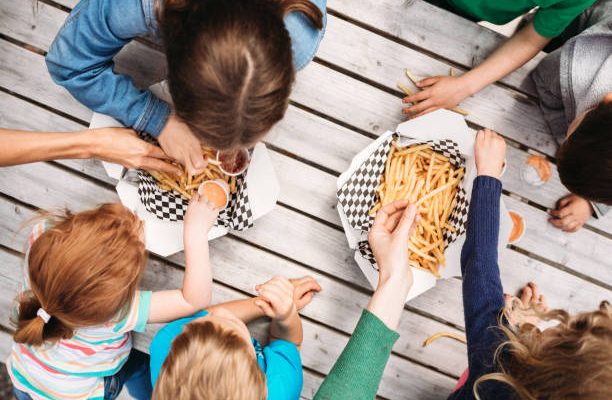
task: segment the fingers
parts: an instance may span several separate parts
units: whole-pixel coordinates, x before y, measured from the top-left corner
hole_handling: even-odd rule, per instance
[[[146,142],[147,156],[163,160],[172,160],[172,157],[169,156],[159,147]]]
[[[537,301],[539,300],[539,298],[541,295],[540,291],[537,285],[533,282],[529,282],[528,285],[532,290],[532,300]]]
[[[381,228],[385,228],[385,227],[390,216],[394,214],[396,211],[404,209],[408,203],[408,200],[399,200],[385,206],[378,211],[374,220],[372,230],[376,230]]]
[[[549,218],[549,223],[558,228],[566,232],[572,233],[578,231],[582,227],[584,223],[577,219],[573,214],[569,214],[562,218]],[[553,214],[554,209],[550,214]]]
[[[433,77],[427,78],[420,81],[416,83],[416,86],[420,88],[421,88],[433,85],[438,82],[441,78],[440,76],[435,76]]]
[[[312,279],[308,280],[296,287],[296,292],[298,295],[298,297],[302,297],[303,294],[306,294],[312,292],[319,292],[321,291],[321,287],[316,280]]]
[[[150,157],[145,157],[141,163],[140,168],[157,171],[168,173],[175,175],[181,175],[181,171],[179,167],[170,163],[163,161],[162,159]]]
[[[572,212],[570,207],[562,206],[560,208],[550,211],[550,215],[561,219],[569,216],[573,213]]]
[[[403,112],[407,114],[417,114],[422,112],[434,106],[434,102],[429,99],[427,99],[415,105],[403,109]]]
[[[403,99],[403,103],[417,103],[429,97],[429,95],[427,91],[420,91],[416,93],[409,96],[407,96]]]
[[[266,316],[272,318],[275,314],[270,304],[264,300],[260,299],[256,299],[255,301],[255,305],[259,307],[263,312]]]
[[[569,195],[559,200],[557,209],[560,209],[565,207],[570,204],[573,200],[573,195]]]
[[[533,292],[531,287],[528,285],[523,288],[521,292],[520,297],[521,302],[525,308],[529,305],[531,301],[533,296]]]
[[[190,153],[189,157],[185,166],[189,174],[194,175],[198,174],[203,172],[207,165],[207,163],[204,159],[203,155],[200,151],[196,151]]]
[[[418,212],[417,207],[412,204],[405,208],[402,214],[402,218],[398,226],[396,233],[407,242],[410,235],[410,232],[413,226],[413,224]]]

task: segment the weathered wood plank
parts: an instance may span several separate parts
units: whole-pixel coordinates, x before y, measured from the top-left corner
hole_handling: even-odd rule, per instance
[[[477,65],[505,41],[504,36],[421,0],[365,0],[357,2],[349,0],[329,0],[328,7],[332,10],[366,25],[375,30],[407,42],[446,59],[466,67],[472,67]],[[528,76],[543,56],[543,52],[524,66],[502,80],[506,84],[531,94],[535,95],[533,84]]]

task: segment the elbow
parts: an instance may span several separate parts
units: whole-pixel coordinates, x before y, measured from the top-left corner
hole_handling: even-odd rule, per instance
[[[191,298],[184,296],[186,301],[190,306],[193,310],[193,312],[197,312],[202,310],[206,308],[211,305],[212,299],[212,294],[209,290],[205,292]]]

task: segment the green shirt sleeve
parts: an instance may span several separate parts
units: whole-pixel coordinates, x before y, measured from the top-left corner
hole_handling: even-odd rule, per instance
[[[375,397],[393,346],[399,337],[398,333],[390,329],[377,317],[365,309],[352,336],[339,358],[315,395],[315,400],[352,399],[358,400],[363,399],[371,400]]]
[[[561,0],[548,5],[541,5],[536,14],[533,20],[535,30],[544,37],[549,38],[553,38],[561,34],[564,30],[576,17],[593,4],[595,0]]]

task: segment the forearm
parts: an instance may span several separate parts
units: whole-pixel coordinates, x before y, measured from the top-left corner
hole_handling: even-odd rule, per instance
[[[263,311],[255,303],[256,298],[250,298],[248,299],[238,300],[214,305],[207,308],[208,310],[213,312],[218,309],[223,309],[230,312],[246,324],[265,316]]]
[[[410,282],[407,280],[389,279],[385,282],[379,282],[378,286],[373,295],[367,307],[368,310],[378,318],[390,329],[397,329],[410,286]]]
[[[301,319],[297,311],[294,311],[286,321],[272,320],[270,324],[270,333],[271,341],[280,339],[288,341],[295,344],[300,349],[303,339],[303,331]]]
[[[195,241],[185,236],[185,270],[183,282],[183,286],[181,290],[183,297],[187,303],[193,306],[195,312],[206,307],[211,303],[212,295],[212,275],[209,252],[209,247],[207,237]]]
[[[88,131],[72,132],[38,132],[24,131],[9,129],[0,129],[0,166],[5,166],[60,159],[77,159],[88,158],[93,155],[94,145],[93,137]]]
[[[539,35],[534,29],[532,24],[529,24],[511,37],[502,46],[497,49],[479,65],[461,76],[462,83],[467,89],[469,95],[476,93],[486,86],[499,80],[519,68],[538,54],[550,40]]]
[[[390,329],[378,318],[368,311],[364,310],[357,326],[348,343],[321,386],[315,396],[316,400],[349,398],[370,399],[375,398],[386,365],[390,356],[393,345],[399,337],[397,333]]]

